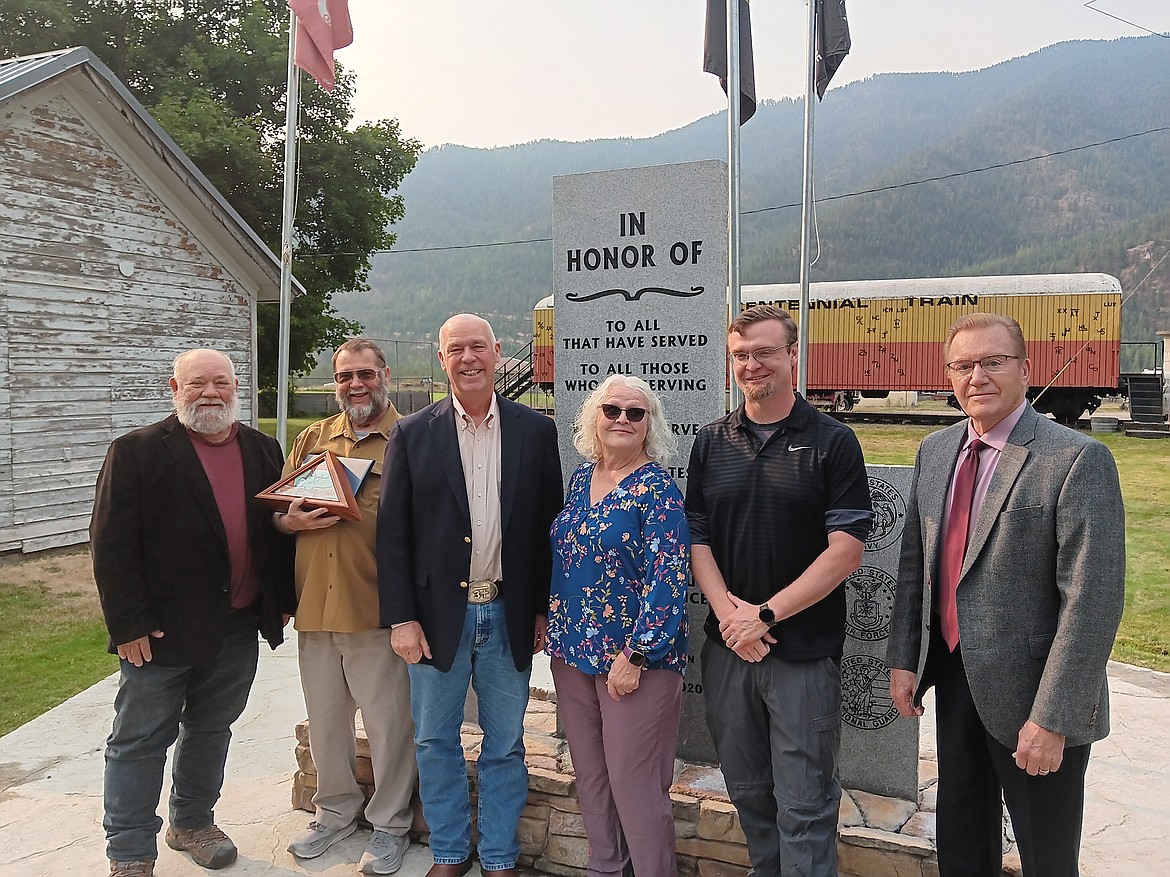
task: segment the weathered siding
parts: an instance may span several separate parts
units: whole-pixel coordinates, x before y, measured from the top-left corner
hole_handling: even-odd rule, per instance
[[[147,166],[124,143],[103,134],[103,125],[128,139],[138,135],[122,115],[107,106],[96,125],[94,107],[78,107],[68,91],[51,85],[0,106],[0,354],[0,548],[30,550],[85,541],[96,477],[110,440],[131,429],[160,419],[171,411],[168,379],[173,356],[193,346],[214,346],[231,356],[239,373],[242,420],[252,420],[253,299],[200,241],[198,229],[171,196],[160,195],[154,182],[169,171],[160,159]]]
[[[0,294],[0,551],[13,546],[8,546],[10,523],[13,519],[14,503],[12,488],[12,443],[10,378],[7,371],[8,353],[8,303],[6,295]],[[8,225],[5,221],[0,221],[0,289],[4,281],[6,272],[3,256],[3,234]],[[0,191],[0,199],[4,193]]]

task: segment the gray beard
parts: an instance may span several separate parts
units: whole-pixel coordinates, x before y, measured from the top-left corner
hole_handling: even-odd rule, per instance
[[[361,405],[355,404],[350,401],[348,394],[338,393],[337,400],[340,410],[345,413],[352,425],[364,425],[379,417],[387,410],[389,402],[388,393],[384,387],[379,387],[370,391],[370,403]]]
[[[230,403],[210,404],[198,400],[192,403],[188,403],[178,398],[174,398],[174,407],[180,423],[185,427],[202,435],[214,435],[227,431],[239,418],[240,408],[238,396],[233,396]]]

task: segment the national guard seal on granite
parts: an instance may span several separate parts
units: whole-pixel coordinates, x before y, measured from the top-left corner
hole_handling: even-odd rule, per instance
[[[868,481],[873,509],[873,525],[870,533],[866,540],[865,547],[867,551],[878,551],[895,543],[900,537],[904,523],[906,510],[904,498],[894,486],[879,478],[869,477]]]
[[[843,657],[841,665],[842,699],[842,718],[845,723],[856,728],[869,731],[881,729],[891,724],[899,716],[889,693],[889,673],[881,660],[870,655],[856,654]]]

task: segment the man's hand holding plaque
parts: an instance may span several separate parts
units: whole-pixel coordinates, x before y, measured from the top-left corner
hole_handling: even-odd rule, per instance
[[[354,472],[330,451],[326,450],[323,454],[313,456],[287,476],[259,493],[256,498],[285,514],[295,499],[302,499],[304,508],[321,508],[343,519],[357,521],[363,519],[355,497],[354,480],[359,488],[371,461],[354,460],[353,463],[366,463],[365,472]]]

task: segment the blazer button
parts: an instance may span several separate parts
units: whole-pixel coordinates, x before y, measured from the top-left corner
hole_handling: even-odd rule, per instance
[[[468,588],[468,583],[467,581],[463,581],[460,583],[460,587],[465,589]]]
[[[469,536],[465,536],[464,538],[464,542],[468,544],[470,544],[472,540]]]

